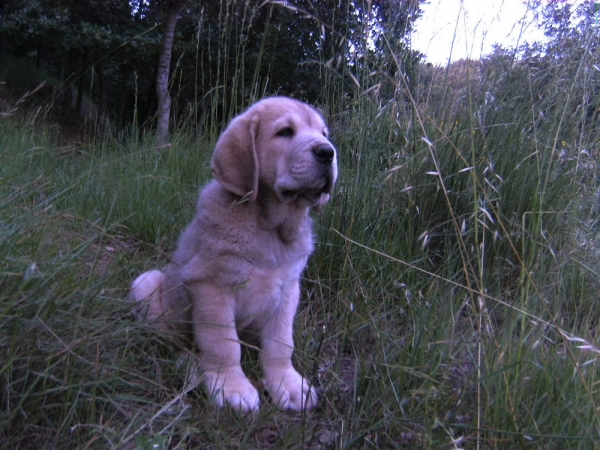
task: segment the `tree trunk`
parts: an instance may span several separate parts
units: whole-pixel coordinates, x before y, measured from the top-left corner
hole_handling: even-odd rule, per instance
[[[62,101],[61,103],[65,106],[69,108],[73,108],[73,93],[72,88],[70,85],[69,80],[72,78],[66,78],[68,79],[63,82],[63,89],[61,92],[61,97]]]
[[[76,110],[80,115],[82,112],[83,93],[84,85],[85,64],[87,61],[87,50],[85,49],[82,51],[79,68],[78,85],[76,104]]]
[[[169,136],[169,127],[171,99],[169,93],[169,77],[171,56],[175,29],[181,5],[181,0],[169,0],[164,26],[160,52],[156,82],[157,95],[158,99],[157,126],[157,136],[160,143],[164,144],[168,142]]]
[[[125,124],[126,105],[130,98],[130,97],[126,88],[122,92],[121,100],[119,103],[119,107],[116,126],[117,128],[117,134],[120,135],[124,128]],[[126,86],[125,77],[122,78],[121,86]]]
[[[5,58],[5,54],[5,36],[4,38],[5,33],[1,33],[3,34],[0,34],[0,60]],[[4,17],[4,9],[6,5],[7,1],[8,0],[0,0],[0,18]]]
[[[108,78],[101,63],[96,66],[99,82],[100,96],[100,100],[97,112],[96,121],[96,127],[97,131],[106,132],[108,128],[109,111],[108,108]]]

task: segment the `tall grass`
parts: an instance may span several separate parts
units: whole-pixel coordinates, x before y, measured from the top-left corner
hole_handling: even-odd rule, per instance
[[[302,304],[296,321],[296,366],[324,390],[317,410],[301,415],[280,412],[265,399],[260,413],[247,418],[210,405],[201,392],[189,389],[185,367],[178,366],[177,354],[152,327],[131,320],[126,294],[128,284],[141,270],[166,264],[177,235],[194,213],[197,189],[210,177],[208,165],[216,134],[208,133],[199,139],[186,130],[175,134],[171,148],[158,148],[150,135],[65,146],[42,124],[3,118],[0,124],[0,393],[0,438],[6,448],[196,448],[200,447],[287,448],[593,448],[599,433],[595,331],[598,325],[598,216],[593,133],[578,134],[577,105],[591,88],[584,71],[524,74],[522,67],[508,65],[488,71],[469,65],[464,83],[455,84],[437,68],[423,67],[411,99],[382,98],[374,88],[373,74],[353,74],[356,81],[348,99],[333,97],[342,83],[333,72],[330,86],[324,86],[324,110],[340,154],[340,179],[331,203],[317,219],[319,245],[304,276]],[[244,360],[253,381],[261,376],[251,357]],[[394,85],[390,91],[401,91],[405,81],[398,74]],[[546,111],[544,121],[538,121],[537,111]],[[581,59],[581,68],[594,60]]]

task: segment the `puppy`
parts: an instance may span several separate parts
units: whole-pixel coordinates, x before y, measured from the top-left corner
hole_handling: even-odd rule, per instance
[[[312,220],[308,213],[311,208],[318,211],[328,202],[337,177],[336,150],[328,139],[328,130],[322,117],[310,106],[289,98],[275,97],[260,101],[232,121],[217,142],[211,163],[214,178],[201,191],[195,217],[180,237],[172,262],[163,273],[156,270],[144,273],[133,282],[131,296],[139,305],[145,319],[155,322],[162,331],[192,340],[200,351],[199,366],[204,373],[203,386],[217,405],[227,404],[243,412],[258,410],[260,394],[244,374],[240,365],[241,351],[239,333],[243,331],[258,337],[264,385],[272,400],[282,408],[297,411],[312,409],[317,403],[316,390],[292,367],[293,339],[293,322],[300,295],[300,276],[313,249]]]

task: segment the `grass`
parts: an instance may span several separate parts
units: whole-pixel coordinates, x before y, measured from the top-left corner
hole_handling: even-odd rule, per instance
[[[125,292],[132,279],[143,270],[166,265],[178,234],[193,215],[198,188],[210,177],[208,165],[215,138],[211,133],[200,140],[185,131],[174,134],[171,148],[158,148],[151,136],[133,135],[66,145],[58,140],[53,128],[39,119],[0,117],[0,421],[0,440],[9,448],[593,448],[600,430],[596,333],[598,322],[598,186],[593,133],[578,135],[581,118],[573,113],[592,87],[566,67],[533,76],[517,65],[456,85],[438,74],[418,84],[413,103],[378,98],[365,75],[350,100],[331,99],[326,113],[340,157],[340,179],[333,199],[317,220],[319,246],[304,275],[302,304],[296,320],[296,366],[323,390],[319,407],[306,415],[280,412],[265,397],[259,414],[245,417],[210,405],[202,392],[189,389],[185,367],[178,367],[177,352],[151,326],[133,321]],[[243,360],[253,382],[261,377],[251,350]],[[492,87],[497,102],[486,105],[485,97]],[[535,120],[538,109],[546,112],[543,123]],[[579,61],[581,67],[592,64],[593,58]]]

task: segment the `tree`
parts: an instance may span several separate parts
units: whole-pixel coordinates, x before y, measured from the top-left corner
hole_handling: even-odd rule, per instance
[[[156,87],[158,99],[157,126],[157,137],[162,144],[166,143],[169,137],[169,125],[171,106],[171,98],[169,92],[169,80],[171,57],[176,26],[179,14],[182,4],[182,0],[168,0],[165,18],[158,62],[158,67],[156,81]]]
[[[387,1],[348,0],[315,2],[310,0],[268,1],[155,0],[13,0],[5,3],[0,30],[0,39],[5,41],[8,52],[21,58],[34,60],[48,73],[79,87],[77,98],[80,105],[85,91],[119,130],[134,122],[145,127],[156,126],[157,137],[167,143],[170,126],[179,127],[184,123],[195,130],[218,130],[220,123],[256,99],[268,95],[287,95],[313,103],[331,103],[335,100],[351,98],[355,95],[357,77],[382,86],[378,93],[384,98],[396,96],[399,82],[414,69],[407,39],[413,21],[419,13],[419,0]]]
[[[544,117],[563,117],[562,122],[563,126],[561,140],[567,142],[575,142],[579,145],[592,140],[598,140],[600,129],[597,124],[600,113],[600,73],[597,62],[600,57],[600,36],[598,32],[598,5],[594,2],[582,2],[577,5],[566,2],[550,2],[537,5],[542,20],[541,27],[545,33],[547,41],[531,48],[523,48],[522,59],[531,70],[535,70],[536,92],[539,98],[544,100],[541,110]]]

